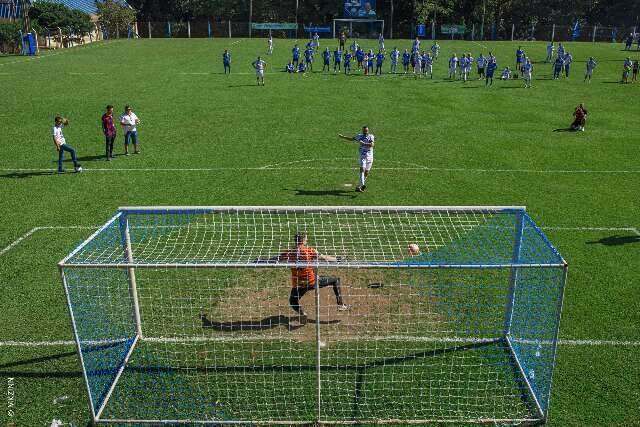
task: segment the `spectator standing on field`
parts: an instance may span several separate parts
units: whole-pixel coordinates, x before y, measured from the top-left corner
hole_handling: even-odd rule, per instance
[[[55,118],[53,130],[52,134],[53,138],[53,142],[58,152],[58,173],[64,173],[63,164],[65,151],[70,153],[74,165],[74,169],[77,174],[83,170],[78,161],[75,149],[67,144],[62,129],[68,124],[68,120],[60,116],[56,116]]]
[[[134,154],[140,154],[140,151],[138,147],[137,134],[137,125],[141,122],[137,116],[129,105],[126,105],[124,113],[120,116],[120,123],[122,126],[124,134],[124,150],[125,156],[129,156],[129,144],[132,143],[134,147]]]
[[[116,137],[116,128],[114,124],[113,117],[113,105],[106,105],[106,111],[102,117],[102,127],[103,133],[105,137],[105,150],[106,160],[109,161],[113,160],[113,148]]]

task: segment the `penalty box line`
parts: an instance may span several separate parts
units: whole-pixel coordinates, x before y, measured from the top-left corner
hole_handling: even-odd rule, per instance
[[[201,336],[194,336],[192,337],[176,337],[172,338],[146,337],[141,341],[159,344],[199,344],[209,342],[252,342],[269,340],[274,342],[281,339],[277,337],[264,337],[258,336],[250,337],[228,338],[221,338]],[[386,337],[372,337],[367,336],[356,338],[361,339],[378,341],[393,340],[401,340],[404,342],[427,342],[447,344],[458,344],[463,345],[472,343],[495,342],[496,338],[436,337],[401,337],[394,336]],[[631,348],[640,347],[640,341],[620,340],[574,339],[559,339],[558,344],[562,346],[575,347],[622,347]],[[37,341],[10,341],[0,341],[0,347],[12,347],[25,348],[71,346],[75,346],[75,341],[71,340]],[[96,345],[119,343],[126,340],[104,340],[88,342],[85,344]]]

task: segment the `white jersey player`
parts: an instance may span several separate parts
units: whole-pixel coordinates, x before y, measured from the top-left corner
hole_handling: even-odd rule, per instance
[[[384,51],[385,49],[385,43],[383,34],[380,34],[379,37],[378,41],[379,45],[379,49],[380,51]]]
[[[593,57],[590,57],[586,65],[586,71],[584,81],[587,82],[587,80],[590,84],[591,80],[593,71],[596,68],[597,64]]]
[[[449,78],[451,79],[455,79],[456,70],[458,65],[458,59],[455,52],[449,60]]]
[[[260,56],[259,56],[256,61],[255,60],[252,64],[256,71],[257,84],[260,85],[264,86],[264,70],[266,66],[266,62],[262,60]]]
[[[273,52],[273,39],[271,33],[268,38],[268,47],[267,52],[270,56]]]
[[[360,175],[359,185],[355,188],[357,192],[361,192],[365,191],[366,187],[365,183],[371,169],[373,161],[373,148],[375,144],[375,138],[373,134],[369,133],[369,130],[367,126],[363,126],[361,134],[350,137],[340,134],[337,135],[343,139],[350,141],[357,141],[359,144],[359,153]]]
[[[533,65],[530,61],[528,57],[525,58],[525,63],[523,67],[523,76],[524,80],[525,88],[530,88],[531,86],[532,77]]]

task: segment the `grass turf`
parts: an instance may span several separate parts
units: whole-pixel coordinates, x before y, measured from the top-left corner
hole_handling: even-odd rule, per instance
[[[5,124],[0,149],[0,194],[4,202],[0,212],[0,246],[4,247],[36,226],[95,226],[105,221],[119,205],[214,205],[219,204],[524,205],[540,226],[639,228],[637,197],[639,187],[634,118],[629,109],[639,88],[618,83],[624,56],[619,45],[576,43],[567,45],[575,59],[570,80],[552,81],[550,64],[536,63],[533,89],[523,90],[521,81],[497,82],[487,91],[482,82],[449,82],[444,59],[453,52],[495,52],[500,69],[513,63],[517,43],[444,42],[433,80],[385,74],[382,78],[325,74],[289,75],[279,72],[288,60],[293,41],[275,40],[275,54],[267,59],[266,88],[257,88],[250,62],[267,47],[265,40],[155,40],[107,42],[48,54],[35,59],[0,57],[0,119]],[[640,239],[631,230],[547,230],[548,235],[571,264],[560,338],[639,341],[640,305],[634,296]],[[90,233],[90,229],[42,228],[0,256],[0,273],[4,285],[1,340],[38,341],[71,339],[72,335],[55,263]],[[549,425],[629,425],[636,422],[638,393],[633,384],[640,356],[637,346],[560,346]],[[54,417],[84,425],[89,418],[86,395],[73,346],[39,348],[2,347],[0,375],[15,378],[17,425],[43,425]],[[144,154],[104,162],[99,118],[107,102],[120,107],[130,102],[144,123],[138,128]],[[334,137],[338,132],[354,133],[366,122],[377,137],[376,159],[366,193],[357,195],[346,184],[356,185],[356,149]],[[70,118],[72,125],[65,129],[66,140],[77,149],[86,173],[53,176],[56,164],[49,130],[56,113]],[[572,109],[580,101],[590,110],[586,133],[551,132],[569,125]],[[585,59],[593,55],[599,63],[590,86],[582,83]],[[521,43],[534,62],[545,58],[545,43]],[[228,46],[233,54],[233,75],[222,76],[221,51]],[[409,47],[410,41],[387,41],[387,46]],[[53,403],[53,398],[64,395],[71,397],[63,403]],[[123,152],[120,134],[115,153]],[[11,421],[3,410],[0,420]],[[376,47],[373,40],[363,46]]]

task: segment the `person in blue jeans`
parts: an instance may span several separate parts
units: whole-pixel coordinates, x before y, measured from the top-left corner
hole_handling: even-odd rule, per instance
[[[138,147],[137,134],[137,126],[140,122],[139,118],[138,118],[129,105],[125,105],[125,112],[121,115],[120,119],[120,123],[122,126],[124,134],[124,147],[125,155],[129,157],[129,152],[128,150],[130,142],[133,143],[134,149],[134,154],[140,154],[140,151]]]
[[[66,152],[70,153],[74,165],[74,169],[77,174],[83,170],[78,161],[75,149],[67,144],[62,130],[66,124],[68,126],[68,120],[56,115],[53,130],[53,141],[58,153],[58,173],[64,173],[63,163],[64,159],[64,153]]]

